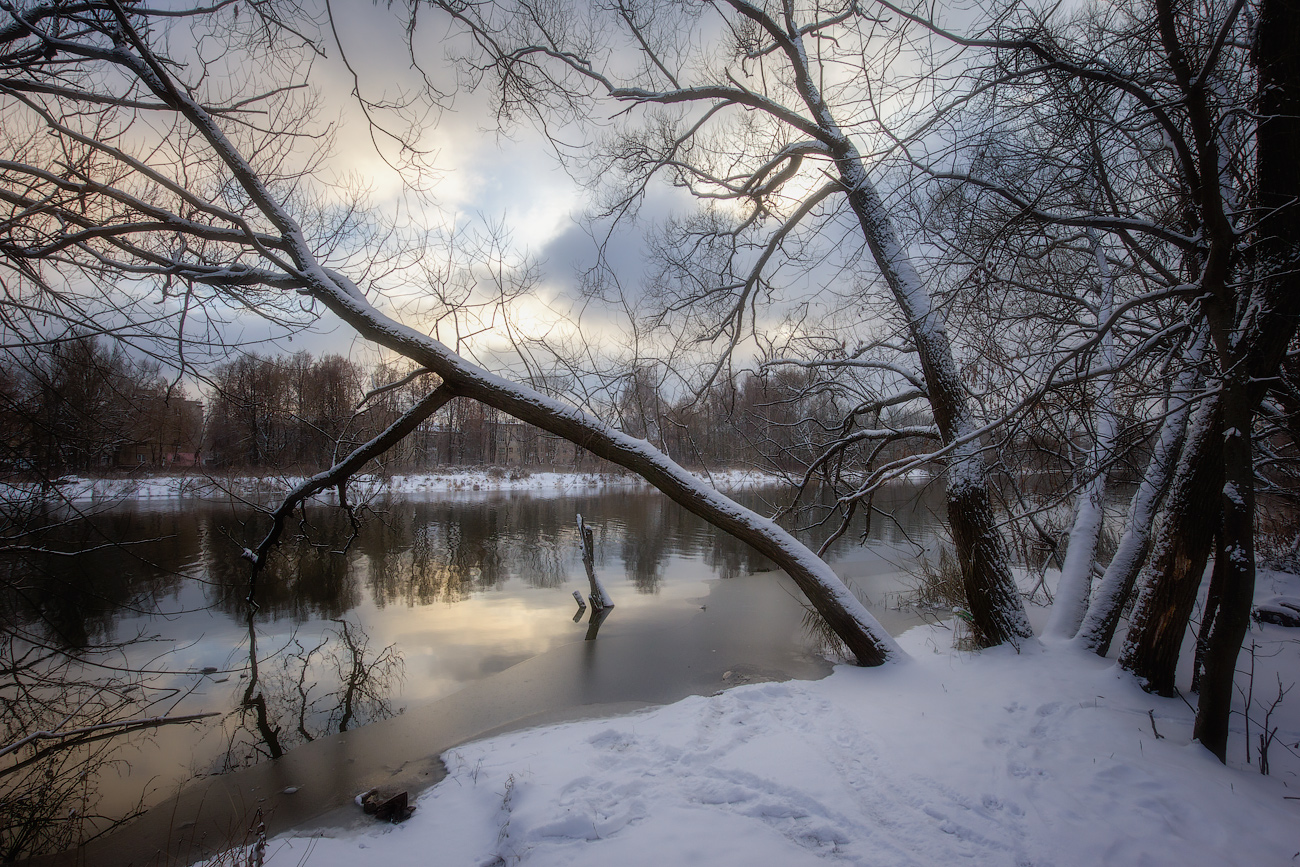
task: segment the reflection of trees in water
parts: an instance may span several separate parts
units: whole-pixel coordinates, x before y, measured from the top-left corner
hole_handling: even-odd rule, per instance
[[[674,525],[672,511],[689,514],[679,509],[666,510],[648,497],[627,498],[623,512],[615,526],[619,530],[621,555],[627,576],[637,591],[648,594],[657,592],[661,581],[663,563],[670,550],[671,540],[680,538],[682,528]],[[601,524],[602,544],[605,540],[610,524]]]
[[[832,551],[868,541],[894,545],[927,545],[943,522],[946,506],[941,484],[918,486],[907,484],[890,484],[879,489],[871,496],[869,509],[859,509],[854,520]],[[816,550],[839,525],[840,516],[833,497],[828,489],[820,489],[805,497],[793,524],[800,529],[796,533],[803,542]]]
[[[309,509],[292,534],[287,532],[257,575],[256,596],[259,618],[290,618],[297,622],[341,617],[359,604],[361,597],[351,567],[347,543],[354,531],[348,515],[339,509],[317,508]],[[233,617],[244,619],[251,566],[242,555],[243,547],[260,541],[270,523],[263,514],[253,513],[233,522],[233,528],[218,520],[215,510],[204,517],[212,526],[205,552],[209,602]]]
[[[169,715],[183,696],[165,683],[172,643],[124,633],[115,624],[122,615],[165,613],[178,607],[174,597],[198,561],[199,541],[192,522],[178,530],[169,515],[135,509],[58,506],[37,499],[7,498],[0,506],[0,862],[74,846],[126,820],[136,809],[110,816],[98,811],[100,775],[120,764],[118,751],[127,737],[143,738],[161,725],[194,722],[203,715]]]
[[[159,613],[184,580],[185,572],[193,570],[199,554],[198,538],[194,522],[178,527],[171,515],[124,509],[108,510],[94,516],[94,520],[38,503],[9,504],[0,518],[5,544],[0,549],[0,618],[7,624],[21,625],[66,648],[82,648],[107,641],[114,632],[114,622],[124,612]]]
[[[357,606],[367,589],[378,605],[423,605],[458,601],[517,579],[535,588],[560,587],[579,567],[574,511],[582,512],[599,532],[598,556],[619,555],[634,588],[652,594],[664,579],[664,564],[672,556],[698,556],[723,578],[771,568],[766,559],[654,493],[622,491],[561,498],[515,496],[408,501],[395,499],[377,507],[362,524],[345,552],[338,549],[354,532],[345,512],[319,504],[307,507],[304,522],[293,527],[258,578],[259,618],[338,619]],[[250,511],[238,516],[230,506],[194,505],[181,509],[145,509],[129,506],[103,511],[93,521],[40,519],[44,529],[29,542],[38,549],[21,556],[0,556],[0,616],[18,622],[41,625],[45,635],[71,648],[103,641],[123,613],[158,613],[178,607],[186,576],[205,570],[204,601],[243,621],[249,564],[240,556],[243,545],[255,544],[266,530],[264,517]],[[882,489],[873,502],[886,515],[874,514],[869,529],[870,539],[898,544],[910,537],[924,543],[935,527],[929,496],[908,485]],[[813,525],[798,534],[810,544],[821,544],[830,527]],[[861,520],[836,546],[855,545],[867,525]],[[102,546],[103,538],[148,541],[144,545]],[[741,494],[744,503],[766,509],[759,493]]]
[[[572,555],[569,551],[572,527],[559,524],[555,501],[519,498],[497,500],[406,502],[383,511],[374,534],[364,529],[356,547],[365,556],[368,579],[376,603],[417,605],[460,601],[476,591],[496,589],[515,577],[534,587],[557,587],[563,584]]]
[[[116,757],[125,736],[143,737],[160,726],[197,722],[210,714],[170,715],[184,695],[178,689],[159,685],[169,648],[159,646],[150,666],[133,665],[129,653],[145,650],[146,640],[79,647],[72,653],[8,622],[0,633],[0,861],[7,862],[31,855],[62,850],[88,840],[140,813],[141,807],[111,816],[97,813],[99,775],[125,764]]]
[[[748,546],[727,535],[719,534],[701,553],[702,560],[721,578],[729,579],[761,571],[770,571],[773,567],[771,561]]]
[[[361,598],[346,554],[313,546],[309,540],[301,537],[291,537],[284,540],[258,575],[256,593],[259,617],[266,619],[292,618],[296,622],[340,617],[359,604]],[[207,561],[209,599],[212,605],[232,616],[241,618],[247,606],[249,563],[240,556],[237,548],[218,543]]]
[[[770,560],[735,538],[717,531],[686,511],[657,497],[640,497],[630,513],[622,543],[628,572],[638,588],[650,592],[656,589],[663,558],[671,554],[700,557],[720,578],[726,579],[774,568]],[[941,491],[896,484],[877,491],[872,512],[859,514],[849,529],[831,548],[832,554],[866,542],[882,542],[893,545],[913,540],[923,544],[931,538],[939,522],[934,510],[943,504]],[[829,537],[837,522],[818,519],[833,514],[833,501],[822,501],[817,508],[781,517],[780,524],[792,529],[802,542],[816,549]],[[780,508],[782,496],[788,501],[788,492],[754,491],[732,494],[737,501],[761,513],[771,513]],[[767,499],[777,493],[776,503]]]
[[[255,621],[251,611],[247,618],[249,633],[249,666],[239,705],[226,718],[228,745],[218,770],[225,771],[267,758],[275,759],[291,748],[329,734],[339,733],[392,716],[391,694],[404,676],[404,660],[394,644],[372,652],[368,635],[360,625],[339,618],[323,629],[315,641],[304,642],[298,634],[267,656],[260,656]]]
[[[613,526],[618,528],[621,554],[628,577],[639,592],[656,593],[663,578],[664,563],[670,556],[698,556],[724,579],[770,567],[769,561],[747,545],[730,536],[716,531],[687,511],[657,496],[639,496],[624,499],[619,505],[619,512]]]

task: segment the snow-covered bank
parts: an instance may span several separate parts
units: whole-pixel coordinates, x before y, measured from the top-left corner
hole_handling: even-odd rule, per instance
[[[1193,713],[1182,701],[1146,695],[1110,663],[1063,646],[1033,644],[1020,656],[1005,648],[978,654],[955,653],[946,629],[928,626],[902,636],[913,661],[872,671],[841,666],[827,680],[747,686],[633,715],[513,733],[461,747],[444,756],[451,775],[425,795],[410,822],[321,838],[279,838],[269,844],[270,864],[351,867],[357,863],[477,865],[799,865],[830,861],[868,865],[1244,865],[1290,865],[1300,848],[1300,796],[1294,761],[1267,778],[1245,767],[1224,767],[1190,738]],[[1299,713],[1289,708],[1277,741],[1296,742]],[[1295,646],[1277,663],[1295,678]],[[1282,627],[1263,626],[1271,640],[1290,641]]]
[[[284,475],[219,477],[196,474],[113,479],[70,476],[59,480],[53,487],[22,484],[0,484],[0,499],[41,497],[75,503],[196,498],[249,497],[283,494],[304,480],[303,476]],[[637,476],[623,473],[584,472],[537,472],[515,469],[486,468],[482,469],[456,469],[422,474],[360,475],[351,482],[360,496],[379,494],[416,494],[473,491],[525,491],[561,493],[614,488],[643,488],[649,485]],[[721,492],[781,485],[779,477],[756,470],[736,469],[694,474]]]

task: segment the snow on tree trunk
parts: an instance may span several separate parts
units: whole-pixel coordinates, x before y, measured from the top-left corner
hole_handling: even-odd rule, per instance
[[[1201,401],[1190,422],[1186,440],[1175,471],[1159,531],[1149,561],[1138,577],[1141,589],[1119,660],[1121,666],[1133,672],[1148,690],[1164,695],[1173,695],[1175,673],[1181,647],[1219,522],[1219,499],[1223,481],[1221,405],[1217,394]]]
[[[1300,35],[1300,10],[1292,0],[1265,0],[1260,4],[1256,53],[1260,121],[1256,136],[1257,179],[1261,215],[1254,255],[1267,277],[1251,285],[1249,303],[1224,325],[1230,351],[1220,350],[1224,366],[1223,486],[1221,490],[1220,549],[1223,557],[1217,611],[1206,643],[1194,737],[1225,762],[1237,657],[1249,626],[1255,579],[1254,536],[1255,513],[1252,435],[1253,417],[1295,334],[1300,313],[1300,283],[1294,275],[1300,254],[1300,174],[1295,155],[1300,145],[1300,57],[1294,46]]]
[[[949,456],[947,499],[948,515],[976,638],[983,647],[1007,642],[1016,645],[1033,634],[1011,571],[1009,558],[992,513],[985,459],[976,436],[965,389],[956,368],[942,314],[935,309],[915,267],[897,239],[896,233],[875,187],[868,181],[856,148],[846,139],[836,155],[836,162],[871,251],[906,320],[920,359],[930,404],[944,444],[955,445]]]
[[[977,641],[986,646],[1007,642],[1016,645],[1033,635],[1010,568],[1010,561],[993,516],[985,462],[964,387],[954,361],[943,315],[936,309],[912,261],[898,239],[897,233],[876,187],[867,176],[862,156],[851,138],[845,134],[825,100],[804,44],[804,32],[793,25],[794,9],[787,4],[778,21],[765,7],[743,0],[725,0],[730,7],[767,33],[788,61],[792,85],[807,108],[811,122],[773,101],[763,100],[761,108],[782,124],[789,124],[814,137],[834,160],[837,174],[875,262],[905,320],[921,364],[927,395],[943,442],[948,448],[948,513]]]
[[[596,611],[602,611],[614,607],[614,603],[603,583],[596,574],[594,558],[594,538],[593,529],[583,521],[582,515],[578,514],[577,521],[584,567],[589,580],[592,607]]]
[[[1077,637],[1083,647],[1103,657],[1107,654],[1124,605],[1132,592],[1139,572],[1150,550],[1151,538],[1158,507],[1169,487],[1172,470],[1182,448],[1193,397],[1199,378],[1198,365],[1204,350],[1204,335],[1201,334],[1188,352],[1186,362],[1188,366],[1179,374],[1166,407],[1166,415],[1141,482],[1131,500],[1123,532],[1116,550],[1100,582]]]
[[[1085,483],[1078,494],[1074,519],[1052,613],[1045,634],[1053,638],[1070,639],[1076,634],[1087,612],[1097,545],[1103,526],[1106,487],[1109,465],[1114,453],[1118,431],[1114,408],[1112,375],[1106,373],[1097,377],[1091,386],[1096,395],[1096,431],[1084,470]],[[1100,278],[1100,298],[1096,316],[1098,327],[1108,322],[1113,309],[1114,287],[1112,275],[1097,233],[1090,228],[1087,233]],[[1099,358],[1102,369],[1108,371],[1115,367],[1114,337],[1109,329],[1101,337]]]
[[[1090,459],[1088,465],[1092,474],[1077,497],[1075,516],[1068,539],[1065,558],[1050,619],[1044,633],[1048,638],[1069,639],[1075,635],[1085,616],[1091,595],[1092,573],[1097,545],[1104,521],[1104,501],[1106,485],[1105,465],[1100,466]],[[1090,458],[1096,457],[1101,450],[1099,443],[1094,445]]]

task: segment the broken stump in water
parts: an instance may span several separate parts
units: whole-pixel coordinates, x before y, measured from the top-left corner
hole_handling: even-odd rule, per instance
[[[592,611],[585,640],[594,640],[597,636],[600,627],[614,606],[612,599],[595,573],[594,564],[594,540],[592,528],[584,522],[582,516],[578,514],[577,519],[580,539],[583,551],[583,561],[590,585],[590,599]],[[576,590],[574,594],[581,606],[582,600]],[[582,611],[581,607],[574,621],[580,619]]]
[[[590,585],[590,600],[594,610],[600,610],[614,607],[614,602],[595,573],[594,564],[594,544],[592,528],[584,522],[582,517],[579,513],[577,517],[580,539],[583,551],[583,561]]]

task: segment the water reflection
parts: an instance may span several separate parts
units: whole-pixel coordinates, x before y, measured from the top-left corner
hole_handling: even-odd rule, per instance
[[[493,502],[429,501],[394,504],[378,514],[370,526],[363,529],[355,549],[365,557],[363,567],[376,605],[426,605],[461,601],[475,593],[499,588],[515,578],[532,588],[556,588],[564,582],[566,569],[565,545],[569,540],[551,501],[525,498]]]
[[[198,555],[193,532],[177,534],[174,515],[113,510],[86,520],[51,508],[22,516],[31,529],[27,534],[5,533],[14,545],[0,549],[0,613],[3,622],[37,627],[43,636],[70,650],[102,643],[114,630],[114,625],[124,612],[160,612],[164,601],[174,598],[186,577],[194,574]]]
[[[321,505],[310,506],[296,536],[289,533],[258,578],[256,621],[330,622],[364,606],[409,608],[463,602],[477,595],[507,589],[555,590],[581,570],[575,518],[581,512],[596,529],[596,565],[607,575],[621,567],[629,589],[652,596],[663,588],[667,565],[680,559],[702,561],[714,577],[729,578],[773,568],[768,559],[654,493],[625,492],[569,498],[483,495],[389,502],[373,512],[344,548],[353,531],[346,513]],[[227,505],[187,503],[167,506],[125,505],[87,521],[60,521],[31,541],[46,552],[0,558],[0,617],[42,628],[70,648],[113,637],[117,625],[143,617],[176,617],[208,607],[243,625],[249,568],[240,551],[261,538],[267,522],[257,513],[240,514]],[[928,501],[909,488],[882,505],[898,520],[874,519],[869,541],[899,542],[929,537],[936,523]],[[820,527],[799,533],[810,545],[817,546],[830,530]],[[830,556],[853,547],[851,536],[837,543]],[[764,507],[756,494],[741,498]]]
[[[266,533],[266,517],[250,508],[208,503],[126,504],[90,521],[62,521],[38,534],[40,550],[27,557],[0,556],[0,616],[68,649],[156,634],[178,648],[157,668],[157,686],[186,696],[178,712],[221,710],[225,719],[202,733],[170,729],[129,755],[132,781],[124,778],[117,806],[105,800],[103,813],[126,812],[139,797],[139,779],[153,779],[160,793],[198,771],[225,770],[283,754],[302,743],[390,716],[403,705],[430,700],[599,631],[598,645],[640,634],[648,647],[645,678],[666,653],[711,653],[719,631],[688,638],[682,627],[697,615],[710,578],[732,579],[773,568],[766,559],[654,493],[627,490],[573,497],[467,494],[378,503],[356,531],[345,513],[322,505],[308,506],[258,576],[255,611],[246,604],[250,564],[240,554]],[[888,543],[934,534],[931,505],[908,488],[877,498],[876,505],[895,511],[898,523],[875,518],[870,538]],[[587,591],[575,523],[578,512],[595,528],[593,563],[618,605],[617,618],[573,617],[573,590]],[[828,528],[801,533],[810,544],[820,544]],[[851,534],[838,543],[831,556],[854,549]],[[737,634],[766,635],[762,624],[746,625]],[[741,498],[769,512],[755,493]],[[156,652],[129,661],[151,664]]]
[[[229,743],[214,770],[222,773],[266,758],[277,759],[293,746],[393,716],[392,694],[404,675],[404,660],[394,644],[373,652],[369,635],[361,625],[338,618],[313,641],[306,642],[296,633],[288,645],[262,658],[252,608],[247,615],[248,639],[248,666],[240,676],[245,682],[239,704],[222,723]]]

